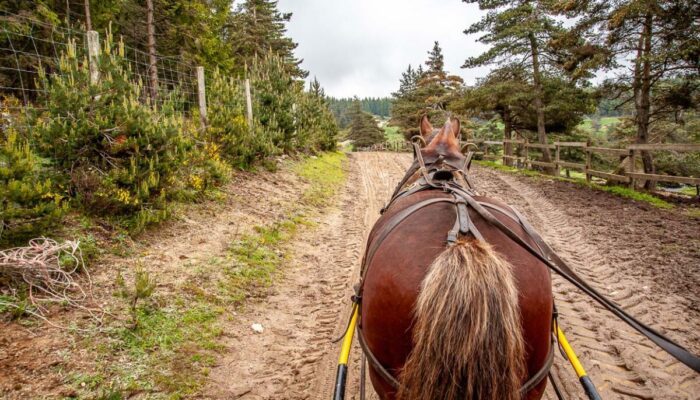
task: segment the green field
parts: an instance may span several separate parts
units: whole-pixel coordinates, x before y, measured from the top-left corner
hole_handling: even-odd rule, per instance
[[[600,117],[600,126],[599,131],[600,133],[609,134],[613,126],[621,122],[622,118],[620,117]],[[587,117],[577,126],[580,128],[592,134],[595,133],[593,126],[593,119]]]

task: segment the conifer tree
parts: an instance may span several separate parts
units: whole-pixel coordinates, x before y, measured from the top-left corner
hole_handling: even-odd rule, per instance
[[[240,66],[246,65],[251,66],[256,58],[264,57],[268,52],[278,55],[282,60],[288,73],[294,78],[305,78],[309,73],[300,68],[301,60],[297,59],[293,52],[297,45],[292,39],[286,36],[286,23],[290,21],[293,13],[281,13],[277,7],[277,1],[267,0],[244,0],[237,8],[231,19],[230,43]]]
[[[349,113],[351,120],[350,129],[347,138],[353,140],[356,147],[364,147],[383,142],[385,139],[384,134],[382,129],[378,127],[376,121],[372,115],[362,111],[359,99],[356,99],[352,104]]]
[[[295,102],[303,88],[303,82],[295,80],[290,73],[284,58],[269,50],[262,58],[255,59],[251,71],[252,82],[254,94],[253,99],[253,111],[256,120],[265,131],[275,149],[283,153],[292,153],[296,147],[297,142],[295,125],[294,106]]]
[[[391,113],[392,117],[391,121],[393,125],[399,126],[405,138],[409,139],[418,133],[418,127],[421,116],[427,114],[437,125],[443,120],[451,102],[455,100],[458,90],[463,83],[462,78],[450,74],[444,70],[444,57],[439,43],[435,42],[433,48],[428,52],[427,69],[423,69],[422,65],[413,71],[411,65],[402,75],[399,90],[393,94],[394,100]]]
[[[22,139],[13,128],[7,128],[0,136],[0,243],[11,243],[33,233],[39,232],[58,220],[65,211],[67,204],[42,166],[40,161],[30,148],[28,142]]]
[[[548,2],[541,0],[464,0],[468,3],[478,3],[481,10],[490,10],[488,14],[465,30],[465,34],[485,33],[477,40],[482,43],[491,45],[490,49],[478,56],[467,59],[462,68],[471,68],[491,64],[516,63],[530,71],[533,85],[534,102],[537,118],[537,134],[539,142],[543,144],[547,143],[544,96],[542,83],[544,71],[550,66],[544,56],[547,50],[546,44],[553,36],[561,31],[560,24],[548,14]],[[543,149],[543,158],[545,162],[551,162],[551,156],[548,149]],[[554,169],[548,169],[551,173]]]
[[[685,107],[692,106],[693,102],[683,101],[694,97],[685,95],[687,89],[697,85],[700,48],[700,27],[697,22],[700,18],[700,7],[697,2],[688,1],[628,0],[604,1],[594,1],[566,3],[558,10],[565,15],[578,18],[577,24],[572,31],[578,39],[602,33],[604,46],[608,49],[608,66],[617,68],[618,78],[607,82],[606,88],[613,92],[610,96],[621,99],[620,106],[630,103],[634,105],[635,142],[642,144],[650,142],[653,123],[662,121],[670,115],[674,117]],[[655,173],[654,161],[650,152],[642,151],[644,173]],[[631,59],[632,68],[616,63],[619,59]],[[648,180],[645,185],[650,189],[656,184]]]
[[[38,152],[53,161],[55,169],[65,177],[70,193],[88,210],[96,213],[126,216],[130,227],[137,232],[149,223],[162,219],[167,213],[167,200],[177,195],[182,185],[189,184],[197,190],[204,190],[205,180],[190,173],[196,167],[191,165],[189,155],[194,145],[192,137],[183,131],[188,128],[178,107],[176,91],[163,98],[156,109],[141,101],[142,83],[135,82],[125,61],[123,44],[114,44],[108,35],[99,58],[101,77],[97,83],[91,83],[88,65],[79,58],[76,44],[72,41],[61,58],[58,73],[51,75],[40,69],[39,84],[43,92],[41,100],[45,108],[29,110]]]

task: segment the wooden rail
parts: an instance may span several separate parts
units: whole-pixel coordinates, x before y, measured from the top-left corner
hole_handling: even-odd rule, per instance
[[[695,185],[700,193],[700,177],[691,177],[641,173],[634,171],[640,151],[700,152],[700,144],[631,144],[624,148],[611,148],[591,146],[585,142],[554,142],[550,144],[530,143],[526,140],[506,140],[500,141],[486,140],[474,141],[483,150],[475,154],[482,154],[483,159],[491,160],[502,159],[505,165],[512,160],[518,168],[531,168],[535,166],[555,169],[558,176],[561,168],[579,170],[585,173],[588,182],[593,177],[602,178],[606,180],[624,183],[636,188],[638,181],[645,180]],[[631,171],[617,171],[609,172],[592,169],[592,154],[600,153],[620,157],[620,162],[627,161]],[[555,151],[554,162],[547,162],[529,159],[529,149],[547,149]],[[562,160],[561,150],[566,148],[574,148],[584,153],[585,163],[579,163]],[[493,153],[489,153],[489,146],[501,146],[505,148],[506,144],[511,144],[513,148],[519,150],[520,155],[500,155]]]
[[[412,146],[407,142],[403,141],[399,142],[397,141],[395,142],[384,142],[375,144],[370,146],[360,147],[355,149],[355,151],[379,151],[402,152],[408,152],[412,150]]]
[[[620,157],[620,161],[627,159],[633,170],[640,151],[700,152],[700,144],[632,144],[624,148],[610,148],[591,146],[585,142],[555,142],[551,144],[530,143],[526,140],[505,140],[501,141],[487,140],[474,141],[481,150],[474,153],[487,160],[495,160],[502,159],[505,165],[507,161],[513,161],[518,168],[531,168],[535,166],[555,169],[557,175],[559,175],[561,168],[579,170],[585,174],[588,182],[593,176],[607,180],[624,183],[636,188],[638,181],[647,180],[694,185],[700,188],[700,177],[693,177],[675,176],[625,171],[621,172],[617,171],[609,172],[592,169],[592,154],[600,153]],[[386,142],[356,149],[356,151],[377,151],[410,152],[413,147],[407,142]],[[529,149],[547,149],[555,151],[554,162],[547,162],[529,159]],[[574,148],[584,153],[585,163],[570,162],[561,159],[561,149]],[[507,143],[520,150],[520,155],[501,155],[489,152],[489,146],[505,146]]]

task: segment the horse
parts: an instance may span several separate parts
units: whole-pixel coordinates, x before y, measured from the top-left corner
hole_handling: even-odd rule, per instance
[[[357,328],[359,341],[368,360],[370,380],[377,394],[384,400],[453,399],[534,400],[542,397],[553,355],[552,327],[555,314],[550,271],[544,263],[485,218],[484,209],[533,247],[539,247],[541,241],[524,218],[516,210],[500,201],[479,195],[472,186],[468,174],[471,156],[464,156],[459,143],[460,121],[449,117],[441,129],[435,130],[425,115],[420,122],[420,141],[426,145],[415,147],[413,164],[397,187],[388,205],[370,232],[363,261],[361,279],[355,293],[361,305]]]

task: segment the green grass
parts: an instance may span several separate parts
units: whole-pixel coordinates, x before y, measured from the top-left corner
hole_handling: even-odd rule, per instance
[[[647,203],[661,209],[672,209],[673,205],[648,193],[640,192],[634,190],[626,187],[610,185],[602,185],[586,182],[584,174],[576,171],[571,171],[572,178],[556,177],[542,174],[536,171],[511,167],[506,166],[496,162],[490,161],[474,160],[477,164],[505,172],[515,174],[537,178],[557,179],[563,181],[570,182],[596,190],[607,192],[617,196]]]
[[[615,195],[650,204],[658,208],[665,209],[672,209],[673,205],[648,193],[640,192],[634,190],[626,187],[601,185],[595,184],[586,184],[586,185],[595,189],[604,191]]]
[[[700,219],[700,209],[688,209],[687,211],[687,215],[693,218],[695,218]]]
[[[400,133],[399,132],[399,128],[395,126],[385,126],[384,128],[384,132],[385,140],[390,143],[396,143],[396,142],[400,143],[404,141],[405,140],[402,134]]]
[[[67,374],[64,379],[81,398],[126,398],[136,395],[147,398],[181,399],[195,397],[202,389],[222,347],[221,338],[226,320],[250,298],[265,296],[291,254],[289,245],[302,226],[315,226],[308,217],[329,203],[345,181],[346,175],[343,164],[347,155],[334,152],[304,159],[293,164],[290,169],[309,183],[302,195],[302,202],[291,203],[286,218],[270,224],[257,226],[252,231],[233,242],[225,252],[212,257],[204,262],[193,262],[184,265],[185,281],[170,289],[169,293],[159,293],[158,286],[151,297],[141,299],[129,318],[129,304],[123,303],[119,319],[112,322],[107,329],[107,340],[98,334],[81,339],[80,346],[85,346],[93,350],[97,364],[89,374]]]
[[[329,152],[315,158],[309,158],[297,164],[293,167],[293,171],[298,175],[306,180],[310,183],[310,187],[306,189],[302,196],[303,201],[308,205],[317,207],[325,205],[330,198],[334,195],[346,178],[346,173],[342,166],[348,155],[342,152]]]
[[[617,124],[621,121],[621,117],[600,117],[600,129],[605,130],[612,125]],[[578,127],[589,132],[593,131],[592,122],[594,121],[590,118],[585,118]]]
[[[681,190],[677,193],[680,193],[689,196],[697,196],[697,190],[695,186],[685,186],[681,188]]]

